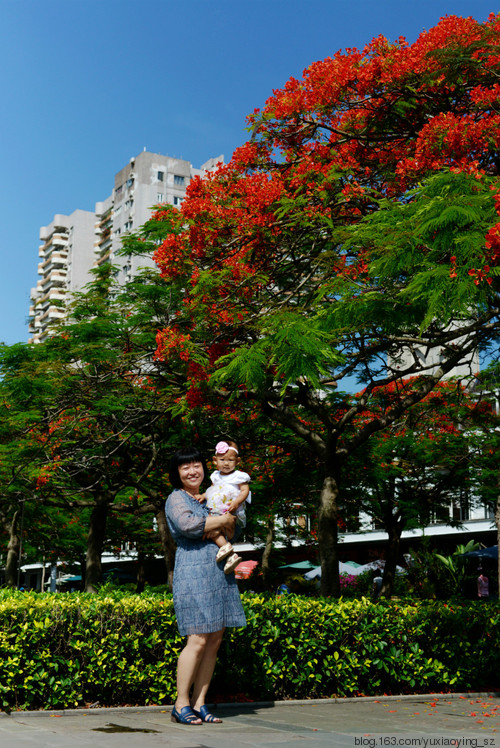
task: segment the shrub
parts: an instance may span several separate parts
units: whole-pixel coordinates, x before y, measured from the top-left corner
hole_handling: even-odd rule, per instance
[[[0,594],[0,698],[4,709],[18,708],[25,709],[74,707],[99,701],[103,705],[130,703],[155,703],[172,699],[175,692],[175,665],[183,641],[177,631],[171,596],[141,596],[116,592],[97,595],[16,593]]]
[[[215,679],[219,697],[229,696],[222,686],[225,678],[236,691],[257,698],[280,699],[426,692],[488,687],[493,687],[499,640],[500,609],[498,605],[482,606],[476,603],[454,608],[454,627],[443,622],[443,604],[417,602],[409,604],[382,600],[372,603],[369,599],[336,601],[285,596],[278,598],[254,597],[245,600],[248,626],[244,632],[229,632],[223,644],[224,678]],[[480,649],[483,660],[453,657],[454,650],[468,651],[475,647]],[[457,632],[462,629],[474,637],[466,646]],[[478,648],[478,635],[484,644]],[[249,646],[253,657],[247,657]],[[462,625],[469,618],[469,627]],[[450,615],[448,607],[444,616]]]
[[[210,694],[212,700],[316,698],[362,694],[407,693],[494,688],[499,665],[500,607],[497,603],[444,604],[436,601],[401,602],[360,600],[334,600],[293,595],[276,596],[245,593],[243,599],[248,623],[245,629],[229,630],[224,638]],[[172,703],[175,695],[175,674],[177,659],[183,643],[176,626],[171,595],[148,592],[138,595],[122,592],[44,594],[4,591],[0,593],[0,698],[3,709],[70,708],[97,702],[104,705]]]

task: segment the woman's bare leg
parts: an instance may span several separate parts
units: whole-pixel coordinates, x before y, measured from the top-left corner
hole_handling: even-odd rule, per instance
[[[177,697],[175,705],[176,710],[179,711],[186,706],[190,706],[190,694],[191,688],[196,678],[207,644],[207,637],[210,635],[189,635],[185,646],[179,656],[177,667]]]
[[[196,673],[191,703],[194,709],[199,710],[200,707],[204,705],[207,693],[212,677],[218,653],[225,629],[222,630],[206,635],[206,645]]]

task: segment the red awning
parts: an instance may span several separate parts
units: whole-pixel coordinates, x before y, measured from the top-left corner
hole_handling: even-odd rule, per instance
[[[254,570],[258,564],[258,562],[253,560],[247,560],[242,562],[236,567],[235,572],[235,577],[238,579],[245,579],[249,578]]]

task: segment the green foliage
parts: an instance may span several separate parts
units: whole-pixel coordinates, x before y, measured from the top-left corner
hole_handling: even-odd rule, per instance
[[[167,204],[162,204],[154,206],[155,212],[154,216],[141,227],[138,232],[124,235],[122,239],[122,246],[118,254],[124,256],[144,256],[150,258],[157,247],[169,234],[178,232],[178,209],[171,205]]]
[[[82,594],[38,595],[34,593],[0,593],[0,650],[1,654],[0,697],[3,710],[16,709],[74,707],[98,701],[102,704],[155,703],[172,700],[175,686],[175,664],[182,644],[176,628],[171,597],[158,595],[154,597],[127,595],[107,591],[95,596]]]
[[[453,585],[453,592],[458,595],[462,590],[466,572],[466,563],[463,554],[479,549],[480,544],[470,540],[466,545],[460,544],[456,547],[454,553],[448,556],[444,556],[436,553],[436,557],[443,565],[451,577]]]
[[[447,604],[433,601],[406,603],[362,600],[334,601],[289,595],[279,597],[245,594],[243,600],[247,618],[247,628],[227,631],[219,657],[210,697],[217,701],[239,698],[255,699],[314,698],[363,694],[406,693],[492,688],[497,677],[500,630],[500,607],[497,603]],[[184,643],[177,631],[171,595],[148,592],[140,596],[106,590],[95,595],[77,594],[42,594],[0,591],[0,697],[2,709],[70,708],[98,702],[102,705],[173,703],[177,658]]]
[[[445,170],[432,176],[397,202],[385,199],[380,202],[380,209],[367,217],[352,230],[352,242],[372,249],[370,272],[395,293],[392,302],[400,315],[405,315],[408,308],[412,306],[411,314],[420,317],[421,330],[427,329],[436,319],[448,324],[461,317],[467,320],[473,308],[487,306],[491,288],[485,283],[471,284],[470,273],[474,274],[483,250],[486,232],[497,218],[492,190],[492,179]]]
[[[223,671],[238,692],[248,693],[248,684],[252,689],[249,695],[275,699],[296,698],[314,698],[391,693],[408,693],[455,688],[461,674],[451,662],[444,664],[436,653],[435,641],[430,645],[421,634],[421,622],[417,615],[419,607],[392,603],[373,603],[367,599],[329,602],[324,599],[312,600],[289,595],[276,598],[246,598],[248,627],[243,633],[231,633],[226,637],[224,656],[229,660]],[[247,647],[238,646],[237,637],[245,637]],[[248,659],[248,645],[252,651],[252,658]],[[425,622],[425,609],[422,614]]]
[[[477,599],[477,570],[479,559],[471,559],[462,565],[458,560],[460,571],[460,580],[456,582],[448,567],[439,559],[436,544],[428,537],[424,537],[417,550],[413,549],[411,553],[411,559],[407,567],[407,573],[403,578],[405,582],[405,589],[399,592],[404,595],[409,595],[413,598],[428,600],[443,600],[457,599],[462,603],[466,599]],[[497,574],[492,566],[488,567],[488,575],[493,588],[497,587]],[[457,558],[451,557],[455,563]],[[467,544],[469,548],[475,546]]]
[[[155,322],[168,320],[169,299],[159,275],[150,270],[137,274],[133,282],[121,288],[116,282],[112,265],[94,269],[92,283],[73,297],[68,318],[60,322],[45,341],[35,346],[0,346],[0,542],[6,543],[19,527],[21,506],[23,522],[23,553],[31,560],[60,558],[73,563],[85,556],[86,539],[93,559],[133,538],[136,547],[144,554],[159,552],[151,543],[152,515],[161,510],[168,492],[167,467],[172,441],[177,440],[179,431],[164,405],[172,396],[161,365],[152,365],[155,343]],[[97,563],[88,563],[93,572],[85,575],[88,588],[100,582]],[[3,526],[8,530],[2,538]]]
[[[214,374],[213,382],[236,382],[250,388],[261,389],[266,382],[266,364],[273,368],[273,376],[283,382],[282,390],[301,379],[307,381],[312,387],[319,387],[321,378],[329,375],[334,367],[343,361],[343,357],[332,347],[332,337],[330,332],[323,331],[317,321],[308,319],[301,314],[290,311],[281,311],[270,316],[263,328],[264,335],[250,347],[242,347],[238,352],[222,357],[220,363],[225,365]]]

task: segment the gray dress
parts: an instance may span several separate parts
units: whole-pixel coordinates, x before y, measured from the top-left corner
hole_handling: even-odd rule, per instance
[[[242,627],[247,625],[236,581],[233,573],[226,575],[223,570],[224,562],[216,563],[215,558],[218,548],[214,542],[202,538],[206,519],[209,514],[208,510],[181,488],[172,492],[167,500],[165,509],[168,526],[177,546],[173,582],[173,600],[179,633],[183,636],[193,634],[204,634],[216,632],[226,627]]]

